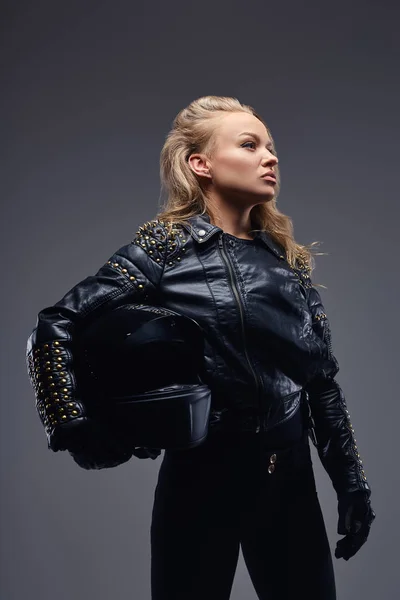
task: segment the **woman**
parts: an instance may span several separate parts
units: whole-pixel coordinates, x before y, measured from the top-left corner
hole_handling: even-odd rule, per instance
[[[29,339],[27,353],[30,375],[38,397],[38,408],[52,451],[67,449],[83,468],[102,468],[123,463],[133,455],[107,432],[97,433],[86,413],[73,368],[72,345],[77,328],[90,316],[123,303],[143,301],[164,306],[198,320],[205,333],[205,360],[203,380],[212,389],[212,407],[208,438],[199,446],[187,450],[165,451],[155,492],[151,529],[151,579],[153,600],[229,599],[240,546],[258,598],[282,600],[305,596],[317,600],[336,599],[332,559],[316,489],[308,439],[310,435],[337,494],[339,517],[338,533],[346,536],[337,545],[335,556],[348,560],[366,540],[375,515],[370,504],[370,494],[342,390],[334,378],[340,368],[332,352],[329,324],[317,289],[311,281],[312,251],[294,241],[292,223],[276,206],[280,179],[275,145],[269,129],[255,110],[234,98],[209,96],[197,99],[178,114],[161,152],[161,178],[169,193],[165,209],[155,220],[139,228],[136,239],[116,252],[97,273],[76,285],[61,301],[39,313],[37,325]],[[142,449],[136,456],[156,458],[158,452]]]

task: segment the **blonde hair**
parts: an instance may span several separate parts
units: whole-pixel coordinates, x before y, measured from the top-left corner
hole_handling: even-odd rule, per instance
[[[160,177],[162,186],[167,192],[167,199],[156,216],[170,230],[174,224],[184,223],[194,215],[208,213],[211,222],[215,221],[215,213],[204,191],[200,180],[189,166],[188,161],[189,156],[194,153],[203,153],[211,158],[216,144],[216,127],[223,113],[245,112],[253,115],[261,121],[266,128],[273,145],[273,152],[275,152],[275,144],[268,126],[251,106],[243,104],[235,97],[215,96],[208,95],[196,99],[178,113],[167,136],[160,155]],[[275,196],[269,202],[256,205],[251,211],[252,231],[265,231],[285,249],[287,261],[292,268],[305,268],[310,275],[314,267],[314,259],[312,255],[313,247],[321,242],[316,241],[307,246],[298,243],[294,240],[292,219],[277,208],[277,198],[280,187],[280,176],[278,164],[275,168],[277,182],[275,188]],[[313,252],[317,255],[326,253]]]

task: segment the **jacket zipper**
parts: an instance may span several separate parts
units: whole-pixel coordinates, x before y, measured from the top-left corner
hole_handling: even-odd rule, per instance
[[[240,294],[236,286],[234,274],[229,257],[224,249],[223,242],[223,232],[219,235],[218,242],[219,250],[229,270],[232,289],[236,298],[240,313],[242,336],[245,355],[249,366],[253,374],[257,387],[258,399],[260,414],[258,418],[256,433],[259,433],[262,428],[264,431],[265,423],[262,412],[261,399],[261,391],[264,390],[264,385],[261,376],[257,376],[250,361],[247,351],[244,326],[243,309],[240,298]]]

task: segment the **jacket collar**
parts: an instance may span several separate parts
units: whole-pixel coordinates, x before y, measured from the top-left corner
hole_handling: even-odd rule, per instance
[[[210,223],[210,216],[205,212],[204,214],[197,214],[189,218],[183,226],[191,235],[196,242],[201,243],[206,241],[218,232],[224,232],[221,228]],[[285,252],[283,247],[279,244],[265,231],[257,231],[255,234],[254,239],[258,239],[266,245],[268,249],[274,253],[278,258],[285,259]]]

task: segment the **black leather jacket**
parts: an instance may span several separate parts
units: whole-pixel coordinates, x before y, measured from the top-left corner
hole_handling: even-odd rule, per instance
[[[298,410],[305,394],[310,403],[310,435],[337,489],[369,489],[359,456],[343,395],[334,377],[340,368],[332,352],[329,323],[318,290],[312,284],[307,268],[302,264],[293,270],[286,260],[284,249],[265,232],[257,232],[253,240],[240,239],[211,224],[207,214],[193,216],[185,226],[177,225],[169,236],[162,222],[152,221],[140,227],[134,240],[116,251],[95,275],[86,278],[74,287],[58,302],[39,313],[36,326],[28,341],[27,356],[29,373],[37,395],[37,408],[47,433],[50,448],[59,428],[68,423],[72,425],[85,419],[85,407],[81,398],[77,397],[71,345],[76,328],[88,318],[95,317],[100,311],[130,302],[142,302],[166,307],[195,319],[203,329],[205,341],[204,367],[200,377],[212,390],[211,424],[222,420],[225,414],[244,410],[243,414],[251,412],[258,417],[252,420],[255,432],[268,430],[287,420]]]

